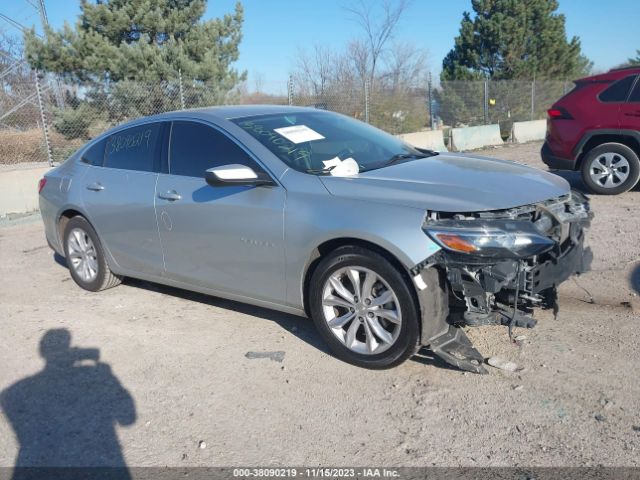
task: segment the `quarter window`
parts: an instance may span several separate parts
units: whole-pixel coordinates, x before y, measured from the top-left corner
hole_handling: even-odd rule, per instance
[[[93,166],[102,166],[104,161],[105,147],[106,139],[102,139],[93,145],[82,154],[81,161],[87,163]]]
[[[640,80],[638,80],[629,98],[629,102],[640,102]]]
[[[134,127],[115,133],[109,137],[106,144],[105,159],[105,167],[148,172],[153,172],[160,155],[162,132],[163,123],[154,123]]]
[[[606,89],[599,95],[599,99],[603,102],[624,102],[626,99],[630,89],[636,77],[635,75],[631,75],[617,81],[610,86]]]
[[[172,126],[169,153],[169,173],[177,175],[203,178],[206,170],[218,166],[230,164],[239,164],[257,168],[246,152],[225,135],[217,130],[201,123],[184,121],[175,121]]]

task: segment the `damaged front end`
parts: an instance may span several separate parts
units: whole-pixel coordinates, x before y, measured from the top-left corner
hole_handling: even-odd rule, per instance
[[[584,232],[592,217],[586,196],[574,191],[567,195],[547,201],[504,210],[469,213],[428,212],[423,229],[442,249],[413,270],[417,276],[428,267],[437,267],[446,278],[448,292],[447,333],[434,335],[429,332],[422,338],[427,340],[433,351],[447,361],[463,369],[482,373],[481,357],[458,326],[506,325],[510,329],[515,326],[529,328],[535,326],[536,322],[532,315],[535,308],[552,309],[558,314],[557,286],[572,275],[588,271],[593,254],[583,246]]]

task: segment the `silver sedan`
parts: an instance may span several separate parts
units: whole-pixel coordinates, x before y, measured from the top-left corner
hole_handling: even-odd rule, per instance
[[[468,340],[460,326],[498,324],[531,328],[533,308],[556,308],[556,285],[587,268],[591,254],[583,248],[584,228],[591,218],[587,201],[558,176],[512,162],[422,150],[359,121],[337,114],[313,109],[275,106],[236,106],[175,112],[144,118],[118,126],[87,143],[40,182],[40,205],[48,242],[54,250],[65,257],[72,277],[79,286],[92,292],[112,287],[128,276],[244,302],[312,318],[320,334],[338,358],[368,368],[388,368],[403,362],[423,344],[447,361],[466,370],[483,372],[483,359]]]

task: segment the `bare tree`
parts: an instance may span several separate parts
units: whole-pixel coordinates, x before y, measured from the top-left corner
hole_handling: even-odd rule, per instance
[[[375,7],[376,3],[369,0],[354,0],[354,2],[344,7],[362,29],[364,33],[369,52],[370,59],[369,78],[372,84],[376,74],[376,69],[387,44],[393,37],[401,19],[410,4],[410,0],[383,0],[380,6],[381,12],[377,12]]]
[[[265,80],[264,79],[264,74],[260,72],[255,72],[254,71],[253,76],[254,89],[256,93],[261,93],[263,92]]]
[[[336,71],[335,67],[337,62],[336,54],[329,49],[319,45],[315,45],[311,54],[304,50],[299,51],[298,56],[295,76],[299,83],[308,87],[312,90],[313,94],[317,96],[323,96],[326,92],[329,86],[336,76]]]
[[[361,40],[353,40],[347,45],[346,58],[351,67],[356,74],[362,84],[369,76],[371,59],[370,52],[366,43]]]
[[[418,48],[413,43],[407,42],[396,42],[391,47],[385,56],[386,71],[380,76],[383,83],[395,92],[401,89],[420,87],[424,87],[426,83],[427,70],[427,54],[426,50]]]

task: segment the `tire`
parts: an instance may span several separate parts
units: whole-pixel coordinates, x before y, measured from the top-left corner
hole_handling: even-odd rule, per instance
[[[79,215],[70,219],[65,228],[63,239],[66,262],[73,280],[83,289],[94,292],[104,290],[119,285],[123,278],[112,273],[106,261],[103,248],[95,231],[88,221]]]
[[[628,146],[618,143],[605,143],[594,148],[586,154],[582,161],[581,170],[583,181],[592,192],[604,195],[615,195],[626,192],[634,187],[640,178],[640,161],[637,154]]]
[[[337,358],[357,366],[370,369],[382,369],[391,368],[398,365],[414,354],[418,347],[419,331],[419,308],[410,282],[382,255],[367,249],[349,246],[339,248],[322,259],[312,275],[309,291],[309,303],[311,316],[319,332]],[[339,295],[335,287],[335,281],[340,282],[343,296]],[[354,299],[357,290],[363,298]],[[377,279],[369,289],[373,277]],[[357,282],[360,288],[353,288]],[[350,296],[350,301],[343,301]],[[347,305],[353,307],[352,312]]]

